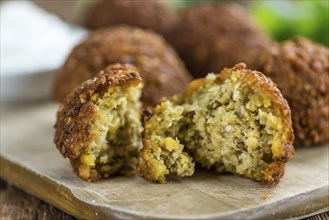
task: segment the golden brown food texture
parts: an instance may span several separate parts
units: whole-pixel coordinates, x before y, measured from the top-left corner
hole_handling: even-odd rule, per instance
[[[205,76],[210,72],[217,72],[226,67],[230,67],[240,62],[246,63],[251,68],[258,69],[258,57],[261,52],[272,44],[271,40],[255,23],[243,7],[235,4],[220,4],[216,5],[210,4],[205,4],[188,8],[183,11],[180,22],[171,34],[169,41],[177,51],[194,77],[201,77]]]
[[[263,62],[260,69],[263,72],[274,81],[288,102],[292,112],[292,120],[296,138],[294,143],[298,146],[302,145],[307,146],[328,142],[329,140],[329,51],[326,47],[319,45],[304,38],[296,38],[292,40],[284,42],[281,44],[273,47],[269,52],[262,55]]]
[[[151,1],[147,1],[125,0],[123,1],[119,0],[117,1],[101,1],[91,8],[87,14],[86,22],[86,26],[91,29],[96,29],[116,25],[120,25],[122,24],[134,26],[146,29],[150,29],[163,35],[166,36],[171,29],[176,25],[179,19],[178,13],[175,9],[164,3],[156,0]]]
[[[129,63],[134,65],[138,68],[143,80],[144,87],[142,97],[142,101],[144,105],[155,105],[161,97],[168,96],[182,92],[191,78],[184,65],[172,48],[168,45],[162,37],[150,31],[145,31],[141,29],[125,26],[116,27],[98,30],[92,33],[81,43],[73,49],[66,62],[60,71],[55,81],[53,94],[56,101],[63,101],[66,95],[81,83],[95,76],[95,74],[108,65],[116,63]]]
[[[175,174],[179,176],[193,176],[195,163],[205,168],[214,170],[218,172],[228,172],[247,177],[268,184],[276,185],[284,174],[286,162],[292,158],[294,151],[292,144],[294,139],[293,131],[291,125],[291,116],[289,106],[274,83],[259,72],[246,69],[245,64],[241,63],[231,68],[222,70],[220,74],[210,74],[205,78],[195,80],[190,83],[186,91],[182,94],[163,101],[155,107],[144,110],[144,130],[142,135],[143,147],[139,154],[138,169],[138,174],[147,180],[161,183],[166,181],[167,174]]]
[[[141,90],[141,78],[135,67],[131,65],[123,65],[118,64],[107,67],[103,70],[95,77],[83,83],[75,89],[72,93],[68,95],[63,104],[58,109],[54,140],[56,146],[63,156],[69,158],[74,169],[78,176],[85,180],[92,181],[102,178],[108,178],[110,175],[121,174],[129,175],[135,173],[137,150],[140,145],[140,134],[141,130],[140,115],[140,109],[141,105],[139,101]]]

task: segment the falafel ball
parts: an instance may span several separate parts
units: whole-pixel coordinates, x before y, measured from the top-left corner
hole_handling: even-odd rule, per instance
[[[64,103],[58,109],[54,140],[56,146],[63,156],[69,158],[74,169],[78,176],[87,181],[92,181],[118,174],[130,175],[134,173],[137,161],[137,152],[140,145],[140,133],[142,129],[140,118],[140,110],[141,104],[139,100],[142,88],[140,75],[133,66],[116,64],[108,67],[103,70],[95,77],[81,84],[66,98]]]
[[[285,164],[295,153],[292,145],[294,138],[291,122],[291,113],[287,103],[274,83],[259,72],[246,69],[245,65],[241,63],[231,68],[222,70],[220,74],[210,74],[206,77],[192,81],[186,91],[181,95],[162,102],[154,108],[144,111],[143,147],[139,154],[138,165],[138,174],[147,180],[161,183],[165,181],[168,174],[175,174],[179,176],[191,176],[194,172],[194,162],[207,169],[213,169],[218,172],[228,172],[247,177],[268,184],[277,184],[285,172]]]
[[[301,145],[308,146],[328,142],[329,140],[329,50],[325,47],[310,41],[304,38],[296,38],[292,40],[284,42],[280,45],[272,47],[268,54],[264,54],[264,61],[260,70],[262,71],[275,82],[288,102],[292,112],[292,120],[296,138],[295,143],[297,146]]]
[[[272,42],[270,38],[257,26],[247,12],[242,6],[234,4],[220,4],[216,5],[208,4],[187,8],[182,14],[181,21],[173,31],[169,40],[177,51],[194,77],[202,77],[211,72],[217,72],[226,67],[230,67],[240,62],[246,63],[250,68],[257,69],[258,65],[258,57],[262,50],[266,49]]]
[[[84,41],[74,48],[56,78],[54,86],[54,98],[58,101],[63,101],[67,94],[82,82],[92,78],[95,74],[108,65],[116,63],[129,63],[135,65],[139,70],[143,79],[144,87],[142,97],[142,101],[144,105],[153,105],[158,102],[159,98],[182,92],[191,78],[184,65],[175,52],[166,42],[161,36],[153,32],[127,26],[120,26],[116,27],[108,28],[98,30],[92,33]]]
[[[179,18],[178,13],[175,9],[164,3],[157,0],[147,1],[127,0],[121,1],[102,1],[93,6],[87,14],[86,21],[86,26],[91,29],[95,29],[117,25],[124,24],[153,30],[165,36],[178,22]]]

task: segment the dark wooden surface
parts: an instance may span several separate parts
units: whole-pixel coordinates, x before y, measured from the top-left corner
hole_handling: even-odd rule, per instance
[[[56,219],[59,220],[72,220],[77,219],[52,206],[36,198],[9,184],[1,179],[0,182],[0,219],[14,219],[12,220],[21,219],[27,219],[50,220]]]
[[[0,205],[1,203],[0,212],[0,219],[32,219],[51,220],[55,219],[60,220],[74,220],[77,219],[52,206],[36,198],[9,184],[5,180],[0,179]],[[329,220],[329,212],[324,213],[306,218],[306,220]]]

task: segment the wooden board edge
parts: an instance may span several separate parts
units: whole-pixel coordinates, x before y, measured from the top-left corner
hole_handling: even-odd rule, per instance
[[[4,179],[26,192],[46,202],[79,219],[109,219],[131,218],[134,217],[123,213],[116,213],[116,209],[110,212],[99,207],[91,204],[86,203],[76,198],[69,189],[50,180],[35,173],[30,170],[15,163],[0,155],[0,177]]]
[[[39,198],[69,214],[81,219],[106,219],[111,218],[118,219],[137,218],[135,219],[148,218],[154,219],[157,218],[168,218],[168,216],[144,216],[120,212],[117,210],[108,210],[103,207],[95,206],[80,200],[75,197],[70,190],[63,186],[57,184],[48,178],[40,176],[36,173],[9,160],[2,155],[0,155],[0,176],[25,191]],[[323,187],[307,193],[298,195],[289,201],[288,205],[282,206],[281,202],[274,202],[274,204],[266,205],[261,206],[247,210],[242,210],[235,212],[224,213],[221,215],[209,215],[195,216],[195,219],[199,219],[203,217],[210,219],[238,219],[245,218],[256,219],[265,218],[269,219],[286,218],[294,218],[302,216],[307,216],[311,213],[317,212],[321,210],[328,211],[329,203],[329,197],[328,186]],[[174,216],[171,218],[175,219],[178,217]]]
[[[328,186],[324,186],[324,187],[301,194],[295,196],[291,198],[287,198],[283,200],[278,201],[273,204],[264,206],[259,208],[256,208],[254,212],[248,213],[248,219],[264,219],[262,218],[271,219],[287,219],[291,218],[295,219],[310,216],[319,212],[320,213],[324,212],[329,211],[329,195]],[[267,216],[262,215],[261,213],[265,209],[271,215]],[[233,218],[238,219],[245,218],[245,216],[239,216]],[[282,205],[283,202],[286,205]]]

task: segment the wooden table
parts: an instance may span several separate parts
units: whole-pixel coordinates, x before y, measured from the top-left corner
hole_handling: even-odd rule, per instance
[[[53,219],[64,220],[72,220],[76,218],[67,214],[60,210],[46,203],[31,195],[30,195],[1,179],[0,182],[0,202],[1,206],[0,211],[0,219],[38,219],[49,220]]]

